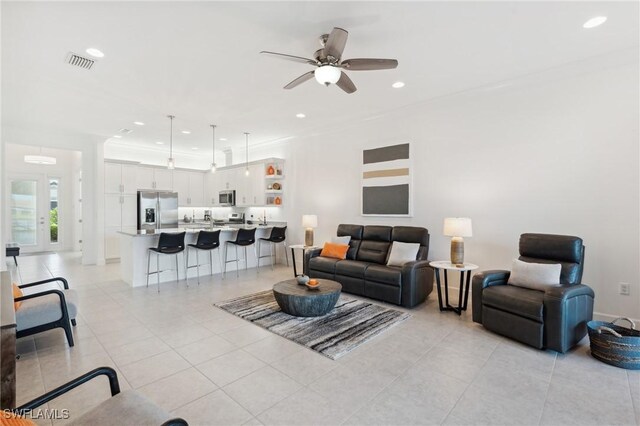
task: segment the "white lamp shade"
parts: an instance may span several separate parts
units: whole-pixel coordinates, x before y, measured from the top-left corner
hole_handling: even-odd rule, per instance
[[[335,84],[340,78],[341,74],[341,70],[335,66],[329,65],[325,65],[317,68],[314,73],[314,76],[317,82],[321,84]]]
[[[315,215],[303,215],[302,220],[302,226],[305,228],[313,228],[317,227],[318,222],[317,221],[317,216]]]
[[[458,237],[472,237],[472,223],[470,218],[445,218],[444,223],[444,230],[443,232],[445,236]]]

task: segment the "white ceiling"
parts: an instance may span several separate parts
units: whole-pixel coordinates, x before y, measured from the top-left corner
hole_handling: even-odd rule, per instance
[[[217,148],[244,143],[243,131],[252,132],[251,144],[310,133],[351,120],[359,120],[437,97],[526,75],[605,53],[638,47],[638,2],[601,2],[219,2],[69,2],[2,2],[2,101],[3,125],[86,133],[108,138],[124,127],[135,131],[120,142],[161,148],[155,142],[168,140],[169,126],[166,114],[176,114],[174,137],[175,148],[189,153],[194,146],[204,153],[211,148],[211,122],[219,125],[217,136],[229,138]],[[362,57],[398,58],[400,66],[395,70],[348,73],[359,90],[350,96],[335,87],[325,88],[312,80],[289,92],[281,87],[312,67],[259,55],[261,49],[308,57],[318,48],[317,37],[335,26],[343,27],[351,32],[343,58]],[[106,54],[90,71],[72,67],[63,61],[69,50],[83,55],[88,47],[97,47]],[[603,26],[587,31],[581,27],[588,18],[605,14],[609,19]],[[390,84],[400,79],[407,84],[404,89],[393,89]],[[304,120],[294,117],[299,111],[308,115]],[[134,126],[133,120],[147,123],[144,127]],[[183,129],[191,130],[190,136],[179,133]]]

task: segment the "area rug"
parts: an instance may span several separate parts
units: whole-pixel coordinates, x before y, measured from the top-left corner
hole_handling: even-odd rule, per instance
[[[213,304],[215,306],[262,327],[274,333],[311,349],[334,360],[339,358],[380,333],[409,318],[410,314],[366,302],[341,294],[335,308],[327,315],[320,317],[297,317],[281,312],[271,290],[261,292]]]

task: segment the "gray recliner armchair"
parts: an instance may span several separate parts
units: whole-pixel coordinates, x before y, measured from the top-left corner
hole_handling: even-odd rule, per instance
[[[594,296],[593,289],[581,283],[584,265],[584,246],[581,238],[570,236],[526,233],[521,235],[519,246],[520,260],[526,262],[556,264],[561,264],[560,287],[550,287],[543,291],[507,285],[511,271],[501,270],[485,271],[474,276],[472,285],[473,321],[482,324],[487,329],[540,349],[550,349],[563,353],[569,350],[587,334],[586,323],[592,319]]]

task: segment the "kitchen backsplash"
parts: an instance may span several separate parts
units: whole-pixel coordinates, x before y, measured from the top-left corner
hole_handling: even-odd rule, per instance
[[[213,219],[217,219],[226,220],[230,213],[244,213],[246,220],[252,220],[257,221],[261,219],[266,212],[267,217],[267,221],[271,220],[276,221],[284,221],[282,214],[282,209],[278,207],[248,207],[244,208],[236,207],[216,207],[210,208],[200,207],[196,208],[186,207],[179,207],[178,212],[180,221],[184,220],[185,215],[190,219],[195,216],[195,220],[200,221],[204,219],[204,214],[205,210],[210,210]]]

